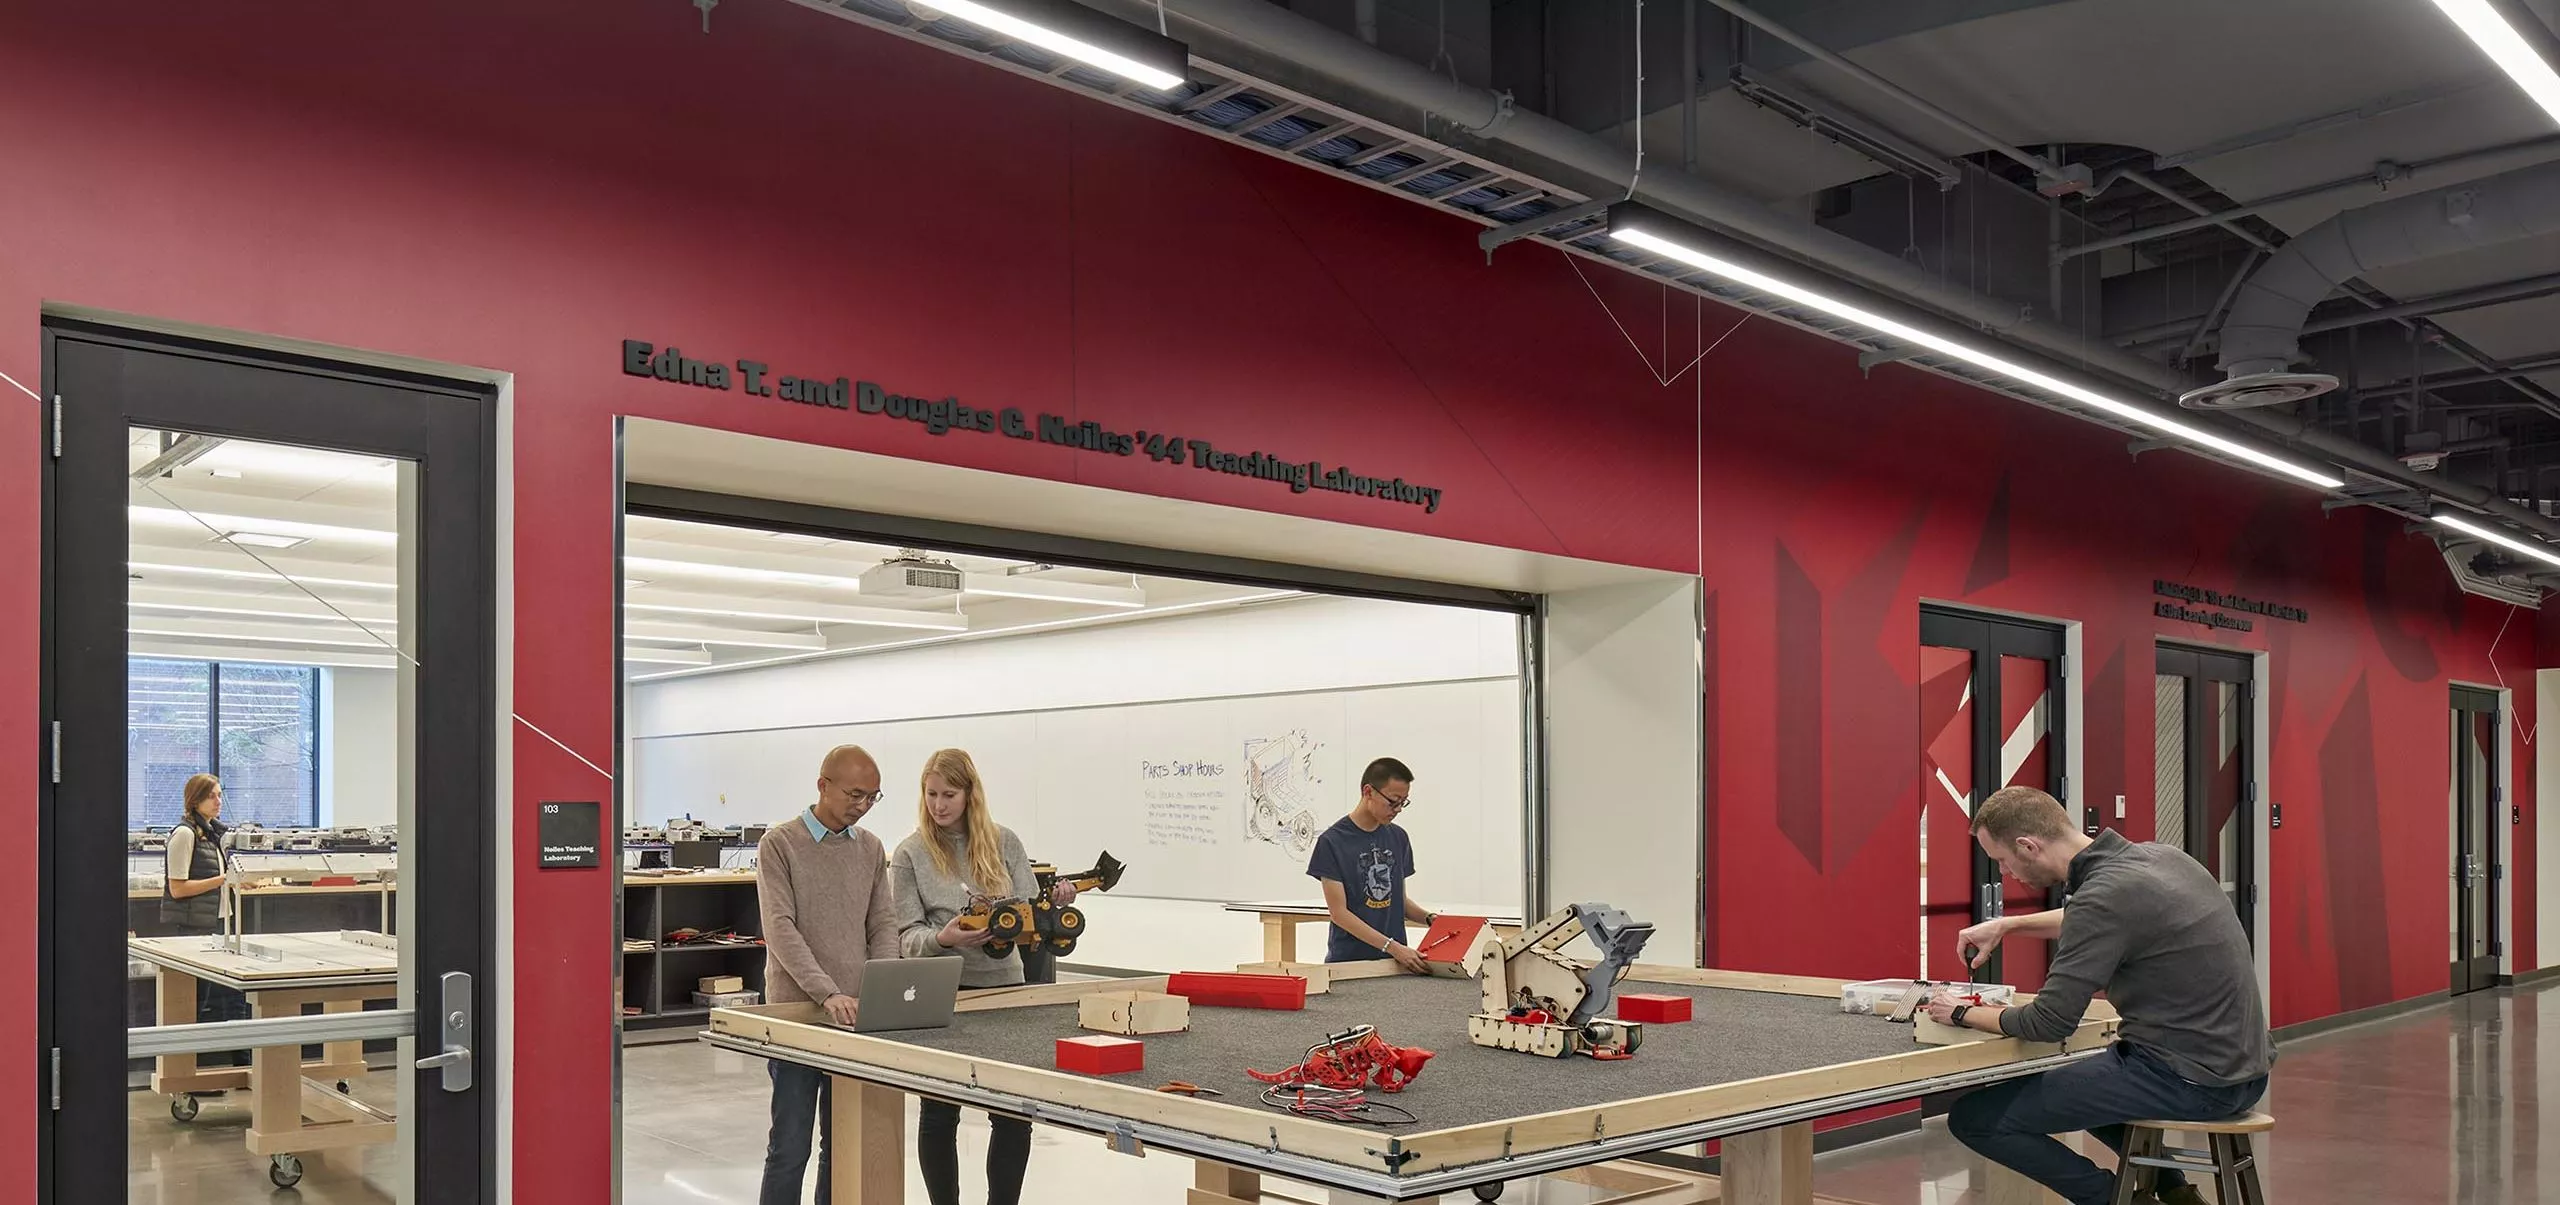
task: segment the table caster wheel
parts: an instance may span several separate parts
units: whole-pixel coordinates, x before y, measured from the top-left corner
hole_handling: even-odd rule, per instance
[[[336,1082],[336,1089],[339,1094],[344,1095],[350,1092],[350,1081],[342,1079]]]
[[[1473,1187],[1471,1191],[1476,1198],[1481,1201],[1490,1202],[1498,1200],[1503,1194],[1505,1186],[1502,1182],[1487,1184],[1480,1184]]]
[[[200,1114],[200,1101],[191,1095],[182,1094],[173,1098],[170,1103],[170,1113],[174,1120],[181,1123],[193,1122]]]
[[[271,1155],[270,1179],[278,1188],[290,1188],[298,1184],[304,1173],[303,1165],[297,1156],[290,1154]]]

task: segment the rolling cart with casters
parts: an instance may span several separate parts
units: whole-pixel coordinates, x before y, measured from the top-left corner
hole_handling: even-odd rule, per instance
[[[303,1154],[389,1143],[397,1136],[397,1119],[354,1098],[350,1090],[367,1072],[360,1041],[324,1043],[319,1060],[304,1061],[299,1044],[253,1049],[249,1068],[202,1068],[192,1054],[161,1055],[155,1060],[151,1090],[170,1096],[173,1121],[190,1124],[201,1114],[201,1094],[247,1090],[251,1116],[244,1140],[250,1153],[269,1157],[269,1179],[279,1188],[293,1188],[304,1176]],[[249,954],[223,948],[222,940],[198,935],[131,939],[132,954],[157,968],[159,1021],[164,1025],[194,1022],[197,981],[210,981],[244,993],[256,1018],[298,1016],[314,1006],[324,1013],[358,1012],[370,1001],[397,997],[397,953],[376,933],[255,934],[247,939]]]

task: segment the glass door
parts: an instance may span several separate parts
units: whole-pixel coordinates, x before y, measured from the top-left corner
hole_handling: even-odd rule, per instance
[[[1966,969],[1955,939],[1964,927],[1979,920],[2046,907],[2045,891],[2006,880],[1969,833],[1972,808],[2001,787],[2038,786],[2069,805],[2064,765],[2063,641],[2061,628],[2027,621],[1926,606],[1921,617],[1923,815],[1921,824],[1922,978],[2002,982],[2031,992],[2042,985],[2049,952],[2032,941],[2012,941],[1983,969]]]
[[[2255,880],[2256,784],[2254,743],[2253,662],[2247,655],[2164,644],[2156,652],[2154,840],[2183,849],[2214,873],[2245,929],[2252,932],[2258,887]]]
[[[2451,991],[2458,995],[2495,985],[2502,940],[2496,929],[2495,888],[2503,873],[2496,860],[2496,825],[2503,808],[2499,783],[2499,697],[2492,691],[2455,685],[2452,689],[2452,912]]]
[[[489,411],[486,395],[67,327],[47,331],[48,392],[60,395],[59,451],[47,471],[45,687],[50,758],[46,777],[42,1027],[57,1074],[38,1175],[48,1201],[263,1202],[296,1192],[337,1203],[492,1200],[484,1155],[493,1118],[477,1070],[486,1059],[487,826],[494,786]]]

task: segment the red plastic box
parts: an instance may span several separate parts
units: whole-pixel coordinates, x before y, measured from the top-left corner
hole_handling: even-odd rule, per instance
[[[1140,1070],[1144,1067],[1144,1046],[1142,1042],[1125,1038],[1099,1034],[1057,1039],[1056,1045],[1056,1065],[1060,1070],[1097,1075],[1111,1075]]]
[[[1307,984],[1305,979],[1294,976],[1204,972],[1186,972],[1170,975],[1166,994],[1186,997],[1196,1005],[1289,1010],[1304,1009]]]
[[[1622,1020],[1646,1023],[1686,1022],[1692,1019],[1693,1001],[1691,997],[1655,994],[1623,994],[1618,996],[1616,1014]]]

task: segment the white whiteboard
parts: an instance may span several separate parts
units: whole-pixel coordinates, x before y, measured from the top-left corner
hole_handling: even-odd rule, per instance
[[[768,824],[791,817],[814,800],[818,761],[835,743],[861,743],[882,764],[885,797],[861,823],[892,849],[915,830],[920,767],[931,751],[951,745],[969,750],[983,774],[996,818],[1019,833],[1034,859],[1082,870],[1104,849],[1130,866],[1115,895],[1214,901],[1317,897],[1305,869],[1312,836],[1345,814],[1358,796],[1357,774],[1375,756],[1397,756],[1416,772],[1414,803],[1400,818],[1416,850],[1415,897],[1518,907],[1522,875],[1522,745],[1518,680],[1497,678],[1332,691],[772,730],[648,737],[632,741],[634,816],[643,825],[687,815],[715,825]]]

